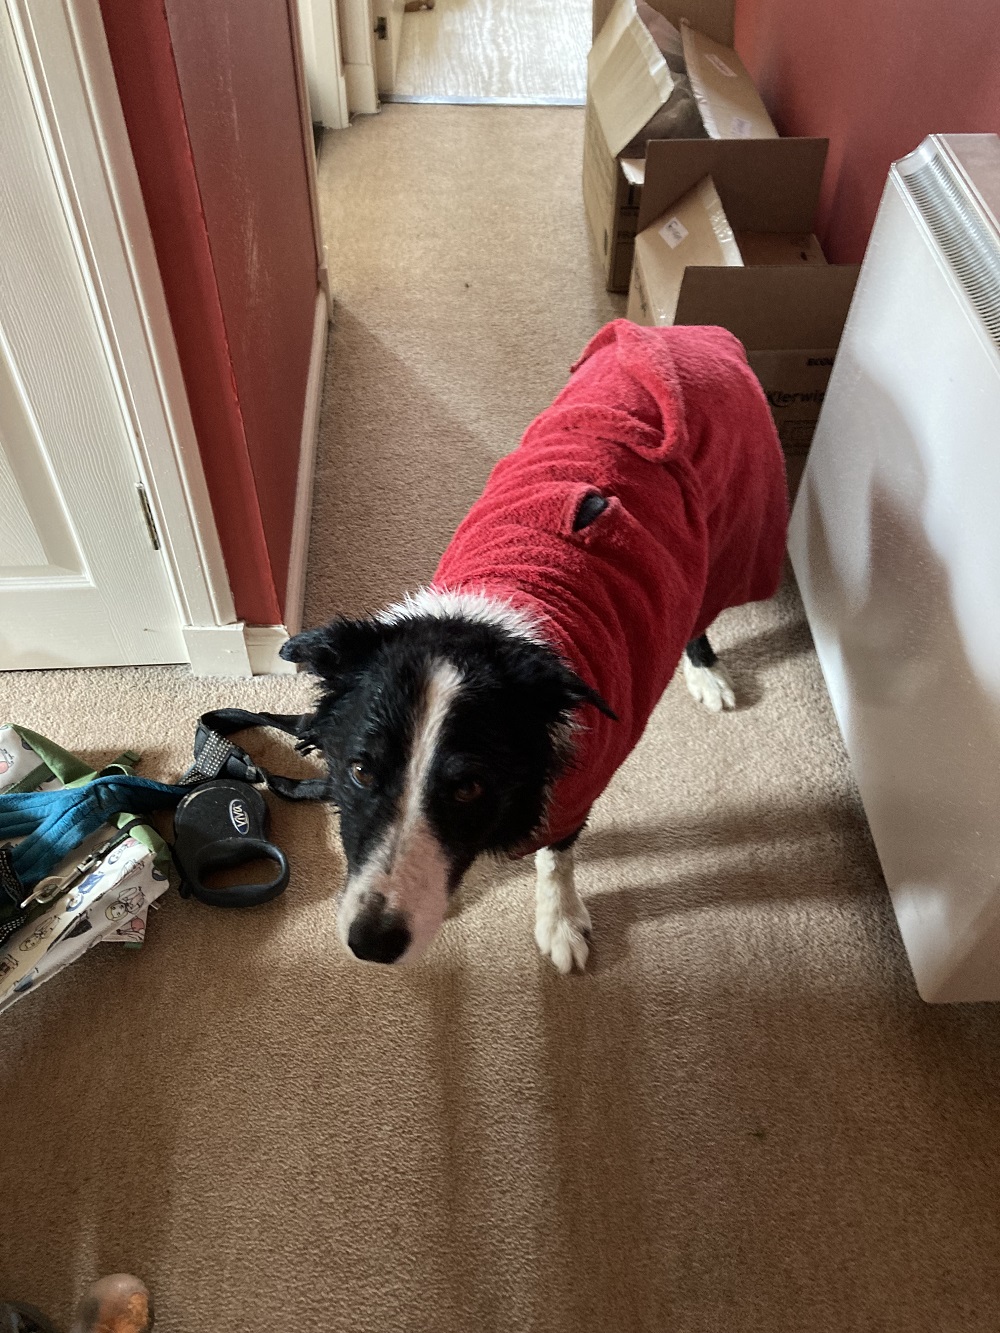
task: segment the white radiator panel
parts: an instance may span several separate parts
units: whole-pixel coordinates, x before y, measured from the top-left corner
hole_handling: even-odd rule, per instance
[[[1000,193],[1000,142],[993,136],[935,136],[890,173],[794,511],[788,544],[822,667],[856,777],[920,993],[936,1001],[1000,999],[1000,350],[1000,240],[987,200]],[[972,161],[988,177],[979,183],[962,165]]]

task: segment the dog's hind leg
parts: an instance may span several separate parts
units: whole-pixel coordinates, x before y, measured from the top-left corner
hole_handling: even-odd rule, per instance
[[[591,926],[589,912],[575,889],[573,850],[574,836],[565,842],[541,849],[536,854],[536,916],[535,939],[540,952],[549,959],[561,973],[568,974],[576,967],[583,971],[588,957]]]
[[[712,712],[735,708],[735,697],[731,681],[712,648],[707,636],[704,634],[688,643],[683,656],[683,672],[687,687],[693,698]]]

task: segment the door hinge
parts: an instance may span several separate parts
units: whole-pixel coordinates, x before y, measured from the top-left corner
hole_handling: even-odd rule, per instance
[[[388,35],[387,18],[384,16],[379,16],[375,25],[374,32],[379,40],[388,40]]]
[[[141,483],[135,483],[143,515],[152,547],[156,551],[160,550],[161,546],[153,514],[145,486]]]

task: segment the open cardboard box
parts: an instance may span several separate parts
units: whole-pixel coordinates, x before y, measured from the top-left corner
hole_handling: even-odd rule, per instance
[[[706,140],[663,139],[675,82],[666,62],[638,14],[633,0],[617,0],[588,57],[588,87],[583,173],[584,195],[589,222],[602,260],[607,290],[627,292],[644,175],[646,146],[651,140],[679,145]],[[796,149],[783,147],[808,141],[826,148],[826,140],[779,140],[750,77],[729,44],[732,38],[732,0],[649,0],[650,4],[681,30],[685,57],[708,142],[747,144],[766,137],[784,145],[776,151],[795,153]]]
[[[859,266],[828,265],[812,232],[824,154],[803,140],[796,171],[788,176],[770,141],[743,144],[744,153],[735,153],[736,143],[650,143],[647,161],[648,187],[642,198],[628,317],[645,324],[716,325],[727,328],[741,340],[768,399],[783,446],[793,496],[800,477],[856,283]],[[662,171],[661,155],[683,168],[669,174]]]
[[[691,267],[798,266],[802,264],[827,265],[816,237],[809,231],[778,231],[772,226],[766,231],[739,229],[730,220],[711,176],[707,175],[636,237],[627,315],[630,320],[645,325],[673,325],[686,274]],[[795,221],[808,221],[805,213]]]

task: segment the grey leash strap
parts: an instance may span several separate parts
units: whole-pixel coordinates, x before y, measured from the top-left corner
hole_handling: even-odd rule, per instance
[[[200,718],[196,731],[193,763],[180,780],[184,786],[223,776],[257,785],[262,784],[286,800],[329,800],[329,783],[327,777],[295,779],[271,772],[253,761],[247,752],[227,738],[236,732],[262,727],[277,729],[295,738],[297,751],[307,752],[315,748],[305,730],[311,715],[256,713],[231,707],[208,712]]]

